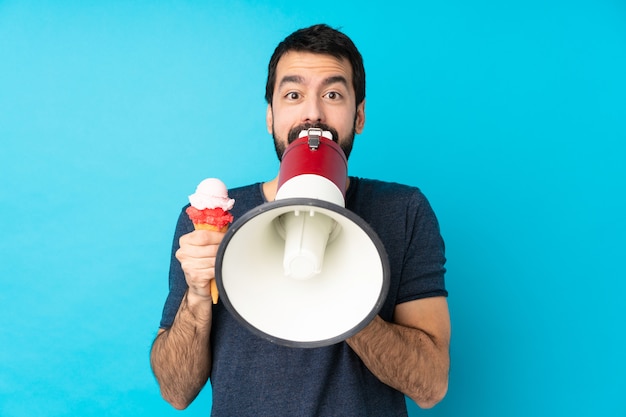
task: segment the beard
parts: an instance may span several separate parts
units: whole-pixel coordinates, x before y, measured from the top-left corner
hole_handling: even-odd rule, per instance
[[[287,146],[299,138],[299,135],[302,130],[307,130],[311,128],[318,128],[323,130],[330,131],[333,137],[333,141],[339,144],[347,159],[348,159],[352,149],[355,136],[355,127],[353,126],[352,130],[348,137],[343,138],[340,142],[338,132],[334,128],[322,123],[305,123],[292,128],[288,133],[287,142]],[[274,133],[273,134],[274,144],[277,156],[280,162],[282,161],[282,157],[286,149],[284,142],[278,139]],[[273,132],[276,131],[273,127]],[[356,116],[355,118],[355,125],[356,123]]]

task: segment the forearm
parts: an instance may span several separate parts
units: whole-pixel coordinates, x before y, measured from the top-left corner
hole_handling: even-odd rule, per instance
[[[190,303],[188,298],[186,293],[171,328],[160,333],[154,341],[151,352],[151,367],[160,386],[162,397],[177,409],[184,409],[194,400],[207,381],[210,375],[211,363],[210,335],[211,325],[211,302]]]
[[[442,399],[447,391],[449,367],[449,357],[448,340],[437,340],[421,330],[386,322],[378,315],[367,327],[356,335],[347,340],[348,344],[361,359],[370,371],[384,383],[402,392],[423,408],[431,408]]]

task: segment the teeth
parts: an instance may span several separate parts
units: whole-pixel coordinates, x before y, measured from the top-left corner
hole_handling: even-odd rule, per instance
[[[333,136],[331,132],[326,130],[322,130],[322,136],[330,140],[333,140]],[[299,138],[301,138],[309,135],[309,130],[307,129],[303,129],[299,134]]]

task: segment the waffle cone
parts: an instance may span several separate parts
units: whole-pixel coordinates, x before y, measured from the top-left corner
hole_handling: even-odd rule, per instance
[[[228,224],[221,228],[215,225],[204,223],[194,223],[194,226],[195,230],[207,230],[220,232],[225,233],[228,229]]]
[[[205,223],[194,223],[195,230],[205,230],[216,231],[224,233],[228,230],[229,225],[225,225],[224,227],[220,228],[217,226]],[[211,279],[210,284],[211,295],[213,304],[217,304],[219,297],[218,289],[216,283],[216,279]]]

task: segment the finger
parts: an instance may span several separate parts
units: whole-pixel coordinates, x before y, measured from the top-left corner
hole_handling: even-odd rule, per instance
[[[219,245],[224,236],[224,233],[212,231],[204,230],[195,230],[191,232],[180,237],[181,244],[183,242],[187,244],[200,246],[209,245]]]
[[[190,271],[197,271],[198,274],[205,274],[215,267],[215,258],[191,258],[183,257],[180,262],[182,269],[187,272]]]
[[[215,259],[217,252],[219,248],[219,245],[193,245],[182,241],[180,246],[176,253],[176,257],[181,262],[186,259],[211,259]]]

